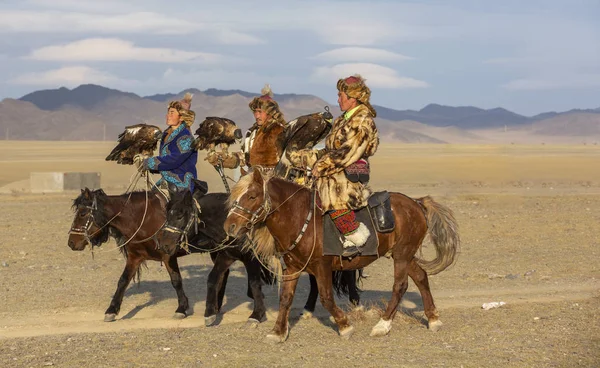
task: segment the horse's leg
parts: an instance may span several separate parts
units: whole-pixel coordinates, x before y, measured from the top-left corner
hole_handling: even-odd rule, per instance
[[[260,261],[255,258],[250,254],[244,257],[242,260],[245,266],[247,272],[249,287],[252,293],[252,297],[254,301],[254,308],[252,313],[248,319],[248,322],[255,327],[266,319],[266,308],[264,302],[264,295],[262,291],[261,268]]]
[[[182,284],[182,279],[176,256],[170,256],[166,254],[163,257],[163,261],[171,279],[172,285],[176,291],[178,299],[178,307],[173,317],[173,318],[178,319],[182,319],[188,317],[186,312],[189,308],[189,302],[187,297],[184,292]]]
[[[205,319],[205,325],[210,326],[214,324],[218,313],[220,309],[219,304],[219,292],[226,272],[235,261],[236,260],[228,256],[224,252],[220,252],[215,259],[215,264],[208,276],[207,285],[207,293],[205,313],[204,315]]]
[[[408,274],[419,289],[423,302],[424,308],[424,312],[428,319],[428,328],[433,331],[437,331],[442,327],[442,323],[439,319],[439,314],[435,306],[428,282],[428,278],[427,274],[416,261],[414,258],[408,266]]]
[[[326,265],[322,264],[315,269],[315,275],[317,282],[321,302],[324,307],[333,317],[338,326],[340,336],[347,339],[352,335],[354,328],[350,324],[346,315],[335,303],[333,294],[332,275],[331,264]]]
[[[299,272],[297,268],[287,267],[283,273],[283,283],[280,298],[279,312],[275,326],[271,332],[267,336],[267,340],[274,342],[284,342],[287,338],[289,334],[289,314],[300,275],[295,273]],[[293,275],[291,277],[287,275]]]
[[[105,312],[104,322],[114,322],[120,310],[125,291],[127,287],[136,273],[142,261],[142,258],[138,256],[133,256],[130,252],[128,254],[125,267],[120,278],[119,279],[116,291],[107,310]]]
[[[303,310],[302,314],[302,318],[308,319],[312,317],[315,309],[318,295],[318,287],[316,279],[312,274],[309,274],[310,288],[309,295]]]
[[[229,267],[223,275],[223,278],[219,288],[218,295],[218,299],[217,304],[218,310],[221,310],[223,302],[227,284],[228,278],[230,271]]]
[[[357,270],[348,270],[342,272],[342,276],[345,280],[348,286],[349,296],[349,300],[352,306],[356,308],[360,306],[360,296],[358,292],[357,283]]]
[[[218,292],[217,310],[221,310],[221,308],[223,303],[227,282],[230,271],[228,268],[223,275],[223,280],[219,289]],[[216,263],[216,259],[218,255],[218,253],[209,253],[214,265]]]
[[[408,287],[408,262],[401,257],[401,256],[394,257],[394,281],[392,295],[385,312],[378,323],[373,328],[369,336],[383,336],[388,334],[391,329],[392,321],[397,312],[397,308],[401,299]]]

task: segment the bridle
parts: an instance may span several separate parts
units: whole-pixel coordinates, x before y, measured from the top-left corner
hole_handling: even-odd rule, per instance
[[[95,235],[100,232],[105,225],[101,227],[96,223],[94,216],[94,212],[98,209],[96,196],[94,196],[93,201],[91,206],[81,206],[89,211],[86,216],[86,220],[85,224],[81,227],[76,227],[74,221],[68,233],[70,235],[79,235],[83,236],[89,244],[92,244],[91,237]],[[99,229],[90,235],[89,231],[94,224]]]
[[[202,222],[200,216],[202,213],[201,207],[197,200],[192,197],[194,208],[190,217],[186,225],[183,229],[170,225],[166,221],[164,225],[163,224],[162,230],[180,235],[177,241],[178,244],[182,244],[185,246],[183,247],[189,254],[189,249],[187,249],[188,241],[188,235],[190,231],[192,226],[194,226],[194,234],[198,234],[198,224]]]
[[[233,214],[243,218],[247,221],[245,225],[247,230],[251,230],[258,224],[266,221],[267,217],[275,211],[271,211],[272,203],[271,199],[267,191],[267,180],[264,180],[263,185],[263,195],[265,198],[261,206],[254,211],[251,210],[244,207],[239,204],[239,200],[234,201],[229,212],[229,215]]]

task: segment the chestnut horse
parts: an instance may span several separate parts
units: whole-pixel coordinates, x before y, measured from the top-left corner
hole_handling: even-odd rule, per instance
[[[166,199],[156,191],[139,191],[113,196],[106,195],[102,189],[91,191],[86,188],[74,201],[75,217],[69,234],[68,245],[72,250],[83,251],[89,242],[92,246],[99,246],[107,241],[110,235],[115,238],[120,250],[126,258],[126,265],[118,282],[117,289],[105,314],[104,321],[109,322],[114,321],[120,310],[125,291],[134,276],[139,273],[140,265],[149,260],[160,261],[165,265],[178,298],[178,307],[173,318],[186,318],[189,307],[188,299],[184,292],[177,258],[189,254],[183,250],[179,250],[173,255],[166,254],[154,238],[165,223],[166,216],[165,207]],[[251,321],[264,319],[266,315],[261,287],[261,280],[267,283],[273,283],[272,275],[252,256],[252,252],[249,250],[236,255],[226,251],[211,253],[211,258],[215,264],[211,276],[217,268],[223,278],[217,293],[218,297],[214,300],[215,306],[211,306],[207,300],[207,309],[220,309],[223,301],[230,265],[237,260],[243,260],[249,275],[248,296],[254,299],[254,310],[249,320]],[[207,251],[192,247],[189,252],[194,253]],[[221,224],[216,231],[222,231]],[[208,284],[212,281],[209,276]]]
[[[381,319],[372,329],[371,336],[380,336],[388,334],[400,301],[408,286],[408,276],[412,278],[421,293],[429,329],[436,331],[441,325],[429,286],[427,273],[434,274],[441,272],[454,263],[460,243],[457,224],[450,209],[436,202],[430,197],[412,199],[400,193],[389,193],[395,224],[394,230],[387,233],[377,233],[379,243],[378,256],[357,256],[351,259],[338,256],[323,256],[323,215],[315,209],[315,216],[310,216],[312,206],[316,206],[316,193],[309,189],[278,178],[265,179],[258,169],[240,179],[233,189],[229,201],[230,211],[224,225],[225,229],[230,236],[239,236],[258,227],[266,227],[274,240],[268,243],[252,245],[257,253],[265,257],[282,256],[286,266],[283,275],[279,314],[274,329],[266,336],[271,341],[284,342],[289,334],[288,318],[299,276],[304,271],[316,276],[321,302],[337,322],[339,335],[348,339],[353,331],[346,315],[335,303],[332,291],[332,270],[349,270],[363,268],[382,256],[392,256],[394,263],[394,270],[392,296]],[[417,259],[416,254],[427,234],[436,248],[436,258],[430,261]],[[304,228],[305,233],[297,240]]]

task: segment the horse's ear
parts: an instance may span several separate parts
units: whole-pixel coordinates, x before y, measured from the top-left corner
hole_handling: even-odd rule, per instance
[[[260,171],[255,169],[256,170],[252,170],[253,180],[259,183],[262,183],[263,181],[263,177]]]
[[[84,198],[89,199],[91,197],[91,193],[89,189],[86,186],[84,190],[82,190],[82,194],[84,195]]]
[[[248,175],[247,174],[248,172],[242,167],[240,167],[241,175],[242,176]]]

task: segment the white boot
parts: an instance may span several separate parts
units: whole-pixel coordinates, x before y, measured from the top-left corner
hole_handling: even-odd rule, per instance
[[[345,237],[344,245],[343,243],[344,248],[354,247],[358,248],[364,245],[368,239],[370,235],[370,231],[363,223],[359,223],[359,226],[355,232],[351,234],[343,236]]]

